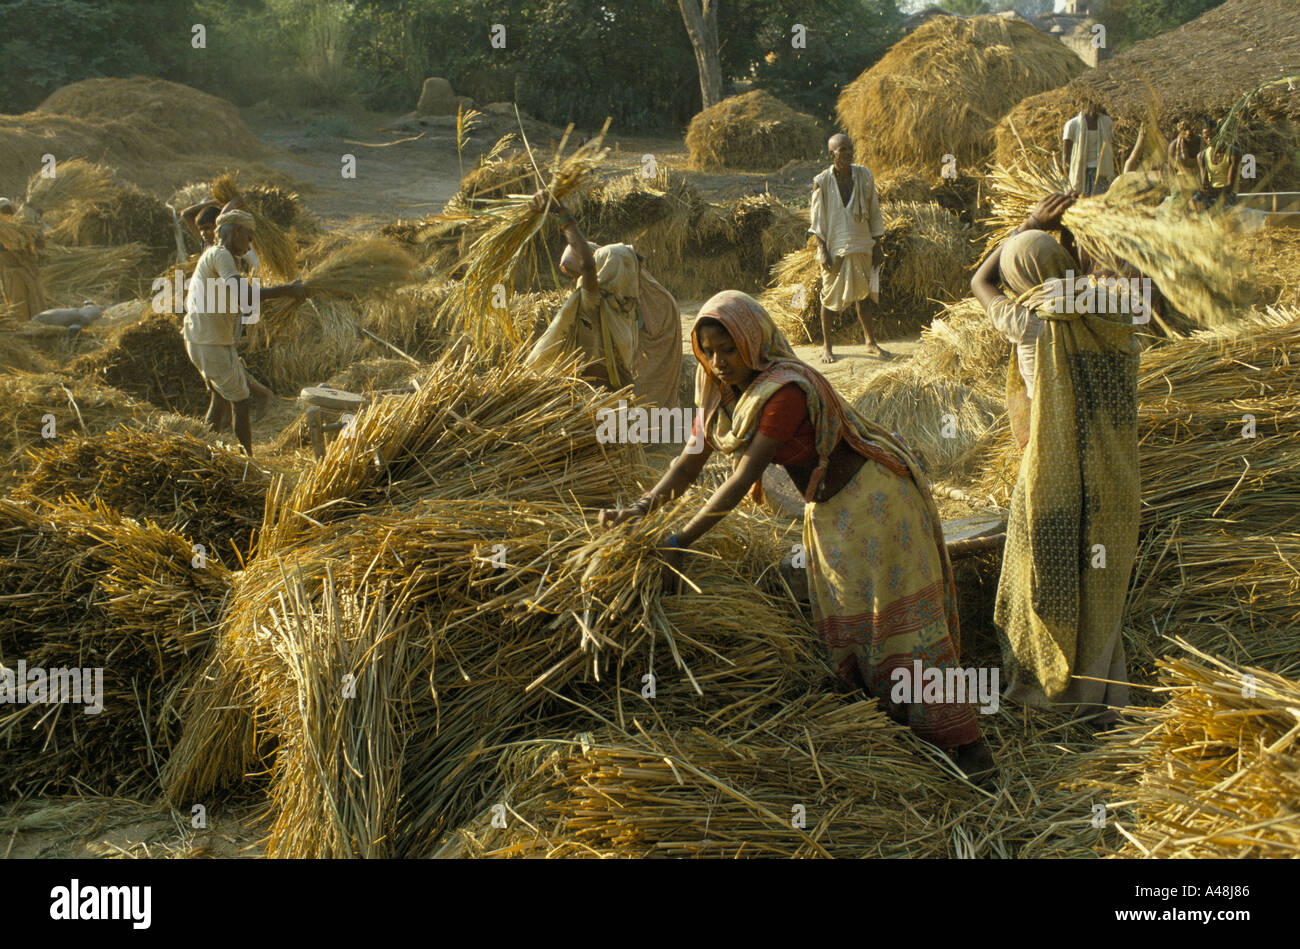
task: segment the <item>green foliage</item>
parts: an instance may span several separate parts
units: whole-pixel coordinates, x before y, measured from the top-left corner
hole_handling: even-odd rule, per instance
[[[189,51],[189,28],[193,21],[190,2],[181,0],[0,0],[0,112],[21,112],[35,107],[56,88],[86,78],[123,75],[148,75],[174,78],[183,68],[183,61]]]
[[[751,76],[756,88],[763,88],[791,106],[828,123],[835,124],[835,104],[841,89],[873,64],[902,36],[902,17],[892,0],[822,0],[816,4],[800,0],[741,0],[722,7],[720,34],[731,37],[723,52],[723,74],[735,77]],[[794,48],[795,24],[805,27],[804,49]],[[741,37],[754,37],[745,43]]]
[[[993,12],[993,5],[987,0],[938,0],[936,5],[941,9],[947,12],[967,16]]]
[[[1108,41],[1116,50],[1122,50],[1144,40],[1173,29],[1198,17],[1209,10],[1221,4],[1224,0],[1104,0],[1095,16],[1097,20],[1106,26]]]

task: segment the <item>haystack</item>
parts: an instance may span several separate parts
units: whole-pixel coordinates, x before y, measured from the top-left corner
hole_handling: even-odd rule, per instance
[[[1148,138],[1172,139],[1181,118],[1199,123],[1202,114],[1224,115],[1244,96],[1265,82],[1298,73],[1294,50],[1300,45],[1300,12],[1294,5],[1264,0],[1228,0],[1183,26],[1141,42],[1072,80],[1068,85],[1025,98],[998,124],[996,157],[1006,165],[1020,157],[1022,143],[1034,153],[1060,151],[1063,124],[1079,111],[1082,98],[1095,97],[1115,119],[1120,155],[1126,155],[1140,124],[1155,113],[1158,129],[1148,129]],[[1245,182],[1246,190],[1294,190],[1300,187],[1300,166],[1294,159],[1300,143],[1300,90],[1282,86],[1263,91],[1236,117],[1240,122],[1237,146],[1257,158],[1259,178]]]
[[[251,553],[253,535],[261,523],[269,478],[242,455],[187,434],[169,434],[143,428],[127,427],[114,432],[90,436],[70,435],[33,454],[30,470],[19,486],[16,495],[56,500],[69,495],[102,502],[128,518],[148,520],[204,546],[208,557],[231,564]]]
[[[1126,725],[1105,737],[1102,749],[1095,754],[1095,786],[1123,802],[1118,827],[1126,839],[1123,856],[1153,858],[1294,858],[1300,847],[1300,757],[1296,722],[1300,715],[1300,682],[1265,670],[1231,663],[1201,650],[1185,646],[1187,655],[1161,662],[1161,695],[1168,700],[1155,707],[1126,710]]]
[[[284,396],[294,396],[303,386],[318,385],[357,359],[364,350],[365,341],[360,329],[361,317],[353,305],[340,300],[320,297],[278,313],[264,306],[259,321],[245,326],[241,354],[249,371],[274,391]]]
[[[704,170],[736,169],[756,171],[775,170],[792,161],[816,159],[825,153],[826,133],[812,116],[794,110],[763,90],[755,90],[741,95],[730,97],[697,114],[690,122],[685,139],[692,167]]]
[[[125,298],[134,296],[150,287],[148,281],[153,273],[149,249],[139,242],[106,246],[64,246],[48,242],[39,252],[41,280],[51,307],[78,307],[88,300],[106,306]]]
[[[146,248],[146,255],[137,273],[139,277],[160,272],[175,260],[174,215],[157,197],[133,185],[115,185],[105,190],[102,196],[94,200],[75,199],[64,204],[50,216],[50,237],[54,242],[77,247],[138,244]],[[139,289],[143,292],[147,290],[147,284]]]
[[[181,317],[168,313],[157,313],[146,303],[140,318],[113,330],[104,349],[77,359],[69,368],[70,373],[83,378],[89,377],[117,388],[162,409],[180,413],[203,414],[210,400],[203,379],[190,361],[181,334]]]
[[[101,433],[117,427],[125,422],[146,417],[152,410],[151,406],[137,401],[123,392],[86,379],[51,373],[41,374],[15,372],[0,374],[0,462],[5,476],[25,458],[27,452],[47,447],[50,440],[42,434],[47,431],[56,439],[64,435]]]
[[[215,560],[196,568],[191,541],[179,535],[125,518],[105,506],[80,503],[28,506],[2,499],[0,511],[0,651],[11,670],[20,662],[48,670],[81,668],[102,669],[102,711],[88,715],[80,704],[0,705],[0,794],[65,792],[131,795],[155,792],[158,773],[179,731],[181,700],[193,686],[211,642],[212,628],[230,587],[230,574]]]
[[[47,176],[43,171],[34,173],[28,181],[26,193],[26,204],[45,216],[72,202],[92,204],[111,199],[115,187],[113,169],[77,158],[59,161],[54,167],[52,176]]]
[[[973,166],[988,156],[994,149],[993,129],[1000,118],[1025,97],[1062,85],[1085,69],[1083,61],[1063,44],[1023,20],[988,16],[969,18],[936,16],[909,34],[841,92],[837,107],[841,124],[855,140],[859,160],[874,170],[920,163],[925,168],[940,169],[945,155],[955,155],[959,168]]]
[[[887,231],[881,241],[883,252],[880,304],[873,308],[873,329],[882,339],[896,338],[919,330],[947,302],[959,299],[969,287],[969,268],[974,262],[973,232],[948,212],[934,204],[899,203],[882,206]],[[803,249],[787,255],[772,269],[773,281],[761,300],[793,343],[821,342],[820,311],[821,273],[813,240],[809,239]],[[846,309],[832,327],[833,341],[861,342],[861,333],[855,312]]]
[[[990,394],[970,389],[959,381],[918,368],[910,362],[901,366],[888,368],[871,376],[865,387],[853,396],[853,408],[888,431],[897,432],[918,455],[932,478],[950,474],[968,460],[976,443],[1004,410],[1002,400]]]

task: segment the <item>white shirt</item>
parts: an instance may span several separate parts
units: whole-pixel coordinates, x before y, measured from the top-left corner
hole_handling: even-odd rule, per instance
[[[1037,341],[1044,321],[1024,306],[1018,305],[1007,296],[998,296],[988,306],[988,313],[994,326],[1011,342],[1016,346],[1017,363],[1029,397],[1033,399]]]
[[[183,336],[192,343],[203,345],[234,345],[236,328],[241,316],[238,306],[240,283],[238,267],[231,252],[221,245],[215,245],[202,252],[188,287],[186,298],[186,315],[183,325]],[[213,312],[208,312],[209,303],[213,304]]]
[[[833,259],[856,253],[870,253],[876,240],[885,234],[880,205],[872,173],[862,165],[852,165],[853,190],[847,204],[843,201],[832,166],[814,179],[812,196],[810,201],[811,233],[822,239]]]

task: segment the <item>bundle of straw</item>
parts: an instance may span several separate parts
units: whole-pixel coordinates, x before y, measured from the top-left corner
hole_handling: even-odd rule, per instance
[[[1162,660],[1159,693],[1168,700],[1156,707],[1127,710],[1128,723],[1107,735],[1102,749],[1095,755],[1096,775],[1092,784],[1118,797],[1132,813],[1132,820],[1119,819],[1119,829],[1128,842],[1122,854],[1133,857],[1189,858],[1294,857],[1300,848],[1300,755],[1296,722],[1300,715],[1300,683],[1262,669],[1239,666],[1182,643],[1190,657]]]
[[[169,434],[132,427],[111,433],[89,436],[68,435],[33,455],[32,467],[18,488],[17,494],[54,500],[69,495],[96,500],[131,518],[147,519],[205,546],[208,558],[229,560],[232,546],[241,558],[249,555],[253,531],[260,526],[269,479],[241,455],[185,434]]]
[[[1230,254],[1230,229],[1223,217],[1212,214],[1185,216],[1165,214],[1130,200],[1125,194],[1107,194],[1079,200],[1066,211],[1062,221],[1076,239],[1081,250],[1110,273],[1124,274],[1132,267],[1151,280],[1170,303],[1204,327],[1214,327],[1236,320],[1242,307],[1256,301],[1255,285],[1246,262]],[[989,176],[993,189],[994,225],[999,229],[993,240],[997,242],[1022,222],[1043,196],[1069,189],[1058,167],[1047,171],[1026,158],[1011,168],[995,164]]]
[[[263,270],[279,280],[288,281],[295,279],[298,269],[296,249],[292,240],[284,230],[263,212],[259,204],[249,200],[244,209],[253,216],[255,224],[253,243]],[[237,171],[222,174],[213,181],[211,188],[212,198],[223,206],[240,194]]]
[[[753,726],[722,731],[698,718],[663,719],[652,706],[625,729],[606,726],[574,738],[571,733],[517,744],[503,758],[504,781],[479,816],[446,840],[435,855],[456,857],[764,857],[976,857],[1091,856],[1112,847],[1107,833],[1089,827],[1089,791],[1063,786],[1078,779],[1077,764],[1091,741],[1078,727],[1050,716],[1027,723],[1002,714],[980,720],[1007,779],[997,795],[983,795],[961,781],[944,761],[881,713],[874,703],[812,690],[771,705]]]
[[[520,343],[513,322],[492,304],[499,285],[504,284],[508,292],[513,289],[516,266],[525,252],[537,253],[532,240],[542,228],[546,214],[530,208],[531,195],[519,194],[496,200],[476,202],[477,207],[449,217],[469,224],[479,235],[463,256],[464,274],[456,293],[450,295],[439,310],[439,321],[450,334],[472,333],[476,345],[485,348],[516,346]],[[580,188],[606,153],[602,143],[609,122],[600,132],[565,157],[564,153],[572,127],[567,129],[553,158],[545,188],[555,201],[563,202]],[[535,259],[531,270],[536,273],[542,270]],[[541,170],[534,165],[537,178],[541,182]]]
[[[542,374],[511,361],[496,366],[470,354],[451,352],[416,376],[418,393],[384,397],[357,415],[350,431],[330,444],[326,457],[283,498],[268,501],[264,539],[274,549],[282,549],[309,525],[434,497],[570,500],[593,506],[631,499],[644,457],[638,445],[600,442],[597,437],[597,413],[627,398],[627,393],[599,392],[572,376]]]
[[[110,430],[130,420],[147,416],[151,407],[136,401],[121,391],[83,379],[51,373],[0,372],[0,462],[4,467],[4,477],[30,451],[49,446],[50,442],[42,434],[47,431],[48,415],[53,417],[52,435],[95,434]]]
[[[301,282],[315,294],[357,306],[366,299],[385,295],[414,278],[415,262],[406,251],[388,239],[368,238],[348,242],[332,252],[303,275]],[[276,335],[273,326],[298,308],[299,304],[291,298],[276,298],[261,305],[261,316],[267,323],[267,331]]]
[[[74,201],[92,205],[108,201],[112,196],[114,185],[114,174],[110,168],[75,157],[56,164],[52,178],[39,171],[33,174],[28,181],[26,193],[26,203],[45,214],[59,210],[66,204]]]
[[[154,195],[132,185],[114,185],[93,200],[75,197],[61,206],[51,218],[50,239],[62,245],[89,246],[140,244],[148,250],[143,266],[148,273],[157,273],[170,264],[175,258],[174,219],[173,212]]]
[[[569,505],[497,501],[489,496],[473,501],[426,500],[408,512],[367,515],[319,528],[281,556],[260,555],[239,578],[217,659],[230,682],[218,683],[226,695],[247,694],[261,730],[277,744],[270,789],[275,822],[267,850],[272,856],[419,854],[441,833],[477,811],[494,779],[492,747],[531,729],[562,707],[551,699],[584,673],[619,690],[619,682],[639,683],[647,660],[657,672],[680,671],[679,693],[712,696],[728,678],[718,659],[727,631],[682,635],[673,623],[696,613],[689,608],[671,611],[662,597],[656,545],[669,523],[661,516],[595,537],[577,509]],[[203,793],[205,783],[235,778],[257,757],[251,718],[232,717],[230,707],[214,704],[190,723],[169,777],[173,794]],[[812,645],[806,626],[788,620],[748,631],[756,685],[779,689],[784,667]],[[763,596],[739,583],[712,604],[740,614],[755,599],[763,616]],[[691,580],[708,593],[712,576],[731,574],[727,563],[701,554]],[[725,717],[745,716],[738,668]],[[338,681],[357,681],[356,695],[339,694]],[[504,567],[494,560],[493,544],[503,544]],[[666,675],[666,699],[677,693]],[[619,659],[635,655],[629,669]]]
[[[946,476],[968,459],[975,444],[1004,410],[999,399],[948,378],[928,372],[910,363],[876,373],[853,399],[854,408],[867,418],[890,431],[898,432],[912,449],[920,455],[932,476]]]
[[[87,299],[106,304],[143,288],[141,281],[148,275],[142,267],[148,252],[144,245],[136,243],[118,245],[69,247],[48,243],[40,251],[40,277],[51,307],[81,306]]]
[[[169,313],[157,313],[149,306],[143,306],[141,319],[112,327],[102,349],[82,356],[71,364],[68,371],[79,378],[90,378],[113,386],[132,396],[169,411],[201,415],[209,402],[209,394],[202,378],[189,359],[181,333],[181,316]]]
[[[1300,562],[1300,533],[1257,536],[1183,528],[1180,523],[1163,530],[1149,532],[1139,552],[1130,597],[1130,660],[1144,673],[1153,673],[1156,656],[1168,651],[1164,634],[1176,631],[1194,645],[1228,661],[1262,666],[1280,674],[1295,675],[1300,666],[1300,576],[1294,565]]]
[[[1012,346],[995,327],[979,301],[969,297],[948,306],[922,331],[920,342],[912,357],[912,365],[921,373],[931,378],[947,378],[980,392],[999,402],[1004,398],[1006,373]]]
[[[8,748],[0,763],[0,786],[28,793],[92,789],[101,793],[148,793],[179,730],[178,708],[203,663],[211,640],[211,630],[230,585],[230,573],[214,560],[196,568],[192,542],[176,534],[125,518],[101,504],[23,505],[2,499],[0,508],[0,652],[10,669],[22,658],[30,668],[103,668],[102,712],[87,716],[78,705],[5,705],[0,716],[0,738]]]

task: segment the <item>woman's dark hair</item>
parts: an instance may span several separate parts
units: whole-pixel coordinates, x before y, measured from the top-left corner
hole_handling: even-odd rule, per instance
[[[724,324],[719,319],[708,317],[698,321],[696,328],[697,331],[707,328],[712,329],[719,329],[725,332],[729,332]]]
[[[220,213],[218,209],[214,206],[209,205],[201,210],[196,217],[196,222],[200,225],[215,222]]]

